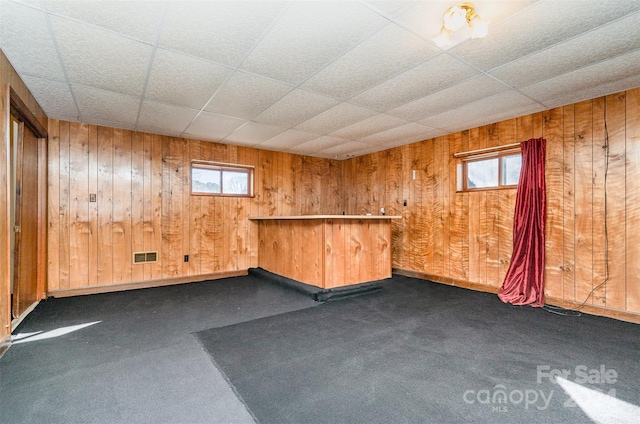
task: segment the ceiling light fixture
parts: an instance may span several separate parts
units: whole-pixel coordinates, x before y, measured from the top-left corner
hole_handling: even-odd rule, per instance
[[[475,11],[473,3],[460,3],[450,7],[444,12],[442,25],[439,36],[434,40],[439,47],[443,47],[447,45],[452,32],[462,28],[466,23],[472,32],[472,38],[482,38],[487,35],[489,21],[482,20]]]

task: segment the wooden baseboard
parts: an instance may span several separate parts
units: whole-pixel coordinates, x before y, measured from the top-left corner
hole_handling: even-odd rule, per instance
[[[11,334],[6,335],[0,339],[0,359],[6,351],[7,351],[11,344]]]
[[[394,268],[393,273],[409,277],[427,280],[443,284],[479,291],[493,293],[498,293],[499,289],[498,287],[489,286],[451,278],[426,273]]]
[[[450,285],[458,287],[497,294],[499,290],[498,287],[483,285],[462,280],[460,280],[414,271],[394,268],[393,273],[409,277],[428,280],[438,283]],[[578,311],[588,314],[606,317],[634,323],[640,324],[640,314],[636,314],[618,310],[590,305],[583,305]],[[573,302],[551,297],[545,297],[546,304],[557,306],[567,309],[573,309],[579,307],[579,303]]]
[[[56,297],[54,298],[114,292],[173,285],[211,280],[248,275],[248,270],[239,270],[237,271],[232,271],[209,274],[163,279],[152,280],[114,285],[96,286],[92,286],[66,289],[52,290],[47,292],[47,297]]]
[[[545,300],[547,304],[561,307],[567,309],[574,309],[579,307],[579,311],[583,313],[611,318],[638,324],[640,324],[640,314],[636,314],[618,310],[590,305],[585,305],[580,307],[580,303],[568,301],[561,299],[550,297],[546,297]]]

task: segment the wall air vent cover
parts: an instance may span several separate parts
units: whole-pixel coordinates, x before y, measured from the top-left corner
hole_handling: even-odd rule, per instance
[[[152,251],[154,252],[137,252],[133,253],[133,263],[135,264],[146,263],[150,263],[157,262],[157,251]]]

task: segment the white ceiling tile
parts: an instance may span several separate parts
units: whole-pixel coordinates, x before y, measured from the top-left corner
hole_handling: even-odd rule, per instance
[[[451,52],[483,70],[489,70],[524,56],[547,48],[565,40],[583,33],[640,9],[640,1],[589,1],[587,5],[583,0],[574,0],[552,1],[546,0],[537,2],[527,9],[527,13],[516,14],[490,27],[489,35],[484,38],[461,44],[452,48]]]
[[[640,12],[629,16],[564,42],[558,44],[546,50],[525,57],[509,63],[492,71],[492,75],[515,87],[522,87],[572,71],[576,69],[621,55],[640,48]]]
[[[544,103],[547,109],[579,102],[581,101],[595,98],[640,87],[640,74],[635,74],[628,77],[614,81],[606,81],[594,86],[575,92],[564,93],[557,97],[545,101]]]
[[[136,1],[96,1],[76,0],[54,1],[49,0],[44,2],[48,10],[54,13],[66,16],[111,30],[150,43],[154,42],[159,26],[164,14],[164,2]]]
[[[154,58],[145,96],[147,99],[160,102],[199,109],[203,107],[206,103],[232,72],[229,68],[205,60],[166,50],[158,49]]]
[[[286,130],[283,128],[266,125],[249,121],[224,138],[223,142],[228,142],[231,144],[254,145],[258,144],[279,134]]]
[[[72,116],[74,121],[79,121],[79,113],[69,87],[66,83],[28,76],[23,76],[22,78],[27,87],[41,107],[46,111],[48,117],[54,119],[67,119]]]
[[[198,114],[198,110],[178,107],[154,102],[144,101],[142,105],[136,130],[168,135],[177,136],[181,134]]]
[[[456,85],[417,100],[387,111],[388,114],[404,118],[409,120],[418,121],[427,117],[440,114],[446,111],[458,108],[483,98],[503,92],[509,89],[507,86],[487,76],[480,76],[468,80]]]
[[[293,148],[310,140],[317,138],[319,134],[315,134],[297,130],[289,129],[261,143],[258,147],[267,149],[286,150]]]
[[[331,132],[377,114],[375,111],[347,103],[340,103],[332,108],[313,117],[294,127],[297,129],[324,135]]]
[[[286,2],[268,1],[173,1],[169,3],[159,43],[161,47],[176,50],[231,66],[237,66],[240,61],[247,53],[276,16],[280,13]]]
[[[292,84],[298,84],[359,41],[365,36],[386,23],[384,18],[370,9],[356,2],[336,1],[319,2],[293,2],[284,14],[248,57],[242,65],[242,69]]]
[[[114,123],[119,123],[118,127],[133,129],[135,128],[140,103],[139,99],[118,93],[106,91],[88,87],[78,86],[71,86],[80,111],[80,117],[83,122],[93,123],[99,120]]]
[[[413,122],[398,127],[374,134],[359,140],[361,142],[392,147],[403,144],[406,144],[427,139],[434,137],[435,129],[418,123]]]
[[[51,21],[70,83],[91,86],[134,96],[138,96],[142,93],[152,50],[151,46],[107,31],[58,17],[52,16]]]
[[[491,96],[483,98],[455,109],[421,120],[419,123],[436,128],[445,128],[461,122],[469,122],[489,116],[512,111],[519,108],[536,104],[534,101],[527,97],[514,91],[508,91]]]
[[[357,152],[372,147],[365,144],[354,141],[341,140],[334,137],[323,136],[318,139],[309,141],[288,151],[302,155],[314,156],[319,152],[323,152],[324,155],[332,157],[339,157]]]
[[[324,157],[328,158],[345,159],[343,158],[356,156],[373,151],[377,149],[371,145],[354,141],[350,141],[348,142],[331,147],[319,150],[315,150],[311,143],[305,143],[309,145],[307,152],[303,147],[295,153]]]
[[[239,71],[237,71],[225,83],[220,89],[205,109],[210,112],[247,119],[251,119],[264,110],[291,90],[291,86],[269,79]]]
[[[294,152],[303,152],[307,154],[336,147],[344,144],[349,141],[344,139],[328,136],[321,136],[298,146],[291,149],[290,150]]]
[[[292,127],[336,105],[340,101],[314,93],[303,90],[297,89],[291,92],[260,114],[254,120],[261,123],[288,128]]]
[[[406,124],[408,122],[403,119],[382,113],[381,113],[366,119],[345,127],[331,133],[330,135],[350,140],[355,140],[360,139],[375,133],[380,132]]]
[[[414,2],[411,0],[404,1],[400,0],[397,1],[393,0],[374,0],[362,2],[391,17],[402,11],[409,5]]]
[[[510,110],[493,115],[487,115],[476,119],[457,122],[450,126],[443,127],[444,133],[448,134],[473,128],[489,124],[500,122],[505,120],[538,112],[546,109],[545,107],[539,104],[529,104],[522,106],[517,106]]]
[[[406,70],[426,60],[439,52],[436,48],[410,32],[394,24],[389,24],[308,80],[303,86],[308,89],[342,99],[346,99],[370,88],[393,76]]]
[[[0,28],[0,47],[18,73],[35,76],[57,81],[65,81],[65,76],[57,55],[54,42],[49,32],[45,12],[12,2],[2,1],[1,5]]]
[[[582,93],[592,93],[592,88],[637,76],[640,62],[640,49],[636,51],[571,72],[552,79],[541,82],[522,88],[521,91],[544,104],[553,99],[564,98],[571,98],[580,99],[575,101],[585,100]]]
[[[242,125],[246,123],[246,120],[239,119],[205,112],[201,112],[198,116],[185,131],[185,135],[194,138],[204,140],[217,141],[225,138]]]
[[[381,111],[385,111],[402,105],[408,102],[444,89],[478,74],[477,70],[446,54],[441,54],[366,91],[350,99],[350,102],[367,106]]]

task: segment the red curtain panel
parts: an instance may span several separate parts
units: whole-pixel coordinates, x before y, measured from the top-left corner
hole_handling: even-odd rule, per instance
[[[546,144],[545,138],[539,138],[521,142],[522,160],[522,167],[518,185],[514,219],[513,242],[513,251],[510,266],[498,295],[503,302],[518,305],[528,305],[541,308],[544,304],[545,233],[546,205],[545,164]]]

